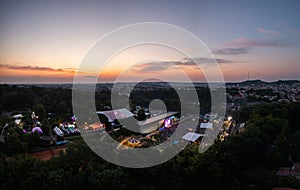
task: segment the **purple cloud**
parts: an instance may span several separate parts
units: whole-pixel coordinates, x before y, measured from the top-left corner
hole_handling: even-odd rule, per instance
[[[75,69],[69,68],[64,69],[58,68],[60,69],[55,69],[50,67],[46,67],[32,66],[27,65],[27,66],[12,65],[6,64],[0,64],[0,68],[5,68],[15,70],[28,70],[43,71],[62,72],[75,73]]]
[[[243,48],[228,48],[216,49],[212,50],[212,53],[216,55],[236,55],[247,54],[249,50],[249,48],[245,48],[241,47]]]
[[[248,48],[255,47],[285,47],[289,45],[288,43],[283,41],[277,40],[257,40],[251,39],[244,37],[240,37],[230,42],[229,45],[234,46],[244,47]]]
[[[197,66],[195,62],[202,64],[216,63],[214,62],[216,62],[220,64],[225,63],[234,63],[234,61],[226,59],[222,59],[202,58],[195,58],[192,60],[188,58],[185,58],[179,61],[166,61],[154,62],[150,62],[142,64],[136,65],[131,69],[132,71],[137,73],[144,72],[157,72],[169,70],[175,68],[177,67],[175,66],[186,66],[195,67]]]
[[[300,29],[296,29],[286,28],[286,31],[290,33],[296,34],[300,34]]]
[[[279,33],[278,32],[273,30],[268,30],[260,27],[256,29],[258,30],[257,31],[261,33],[272,35],[278,35]]]
[[[196,61],[198,63],[203,64],[214,63],[216,62],[220,64],[225,63],[234,63],[235,61],[230,60],[226,59],[216,58],[217,59],[207,58],[200,57],[198,58],[194,58],[193,60],[185,58],[187,59],[183,59],[186,61],[185,62],[181,62],[181,65],[195,65],[194,61]]]
[[[155,72],[164,71],[168,69],[174,68],[175,62],[165,61],[161,62],[150,62],[142,64],[136,65],[131,70],[135,72]]]

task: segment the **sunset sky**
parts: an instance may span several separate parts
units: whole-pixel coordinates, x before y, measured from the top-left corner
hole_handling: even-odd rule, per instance
[[[120,27],[134,23],[147,22],[163,22],[181,27],[191,32],[204,42],[214,55],[221,68],[225,81],[240,81],[247,80],[249,74],[251,79],[261,79],[267,81],[272,81],[282,79],[300,79],[300,0],[280,1],[173,1],[140,0],[132,1],[123,0],[117,1],[70,1],[66,0],[56,1],[30,1],[2,0],[0,4],[0,83],[71,83],[78,67],[88,51],[96,41],[104,35]],[[124,82],[134,80],[136,76],[146,73],[153,77],[158,77],[163,74],[170,75],[170,80],[181,81],[176,76],[176,69],[183,70],[189,74],[194,81],[206,81],[200,71],[195,71],[183,56],[170,50],[159,47],[145,46],[123,52],[112,60],[113,66],[108,66],[101,74],[105,82],[112,82],[123,68],[134,63],[127,71],[123,78]],[[92,69],[80,74],[87,77],[97,75]],[[158,60],[148,60],[149,56]]]

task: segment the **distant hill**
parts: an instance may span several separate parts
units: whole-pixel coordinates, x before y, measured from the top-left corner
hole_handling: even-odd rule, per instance
[[[263,81],[258,79],[254,80],[248,80],[241,82],[230,82],[225,84],[230,85],[238,85],[242,86],[257,85],[269,85],[267,84],[282,85],[282,84],[291,85],[296,83],[300,83],[300,81],[298,80],[281,80],[270,82]]]
[[[267,84],[267,82],[260,80],[256,79],[258,80],[249,80],[241,82],[240,85],[244,86],[243,85],[245,86],[248,85],[258,85]]]
[[[279,81],[272,82],[270,83],[277,84],[287,84],[292,85],[290,84],[300,83],[300,81],[298,80],[277,80]]]

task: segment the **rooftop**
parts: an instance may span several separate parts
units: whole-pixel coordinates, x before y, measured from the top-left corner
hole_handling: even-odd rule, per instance
[[[129,118],[134,116],[135,115],[128,110],[124,108],[120,109],[105,111],[98,111],[97,114],[102,114],[106,116],[109,120],[111,122],[112,122],[116,119],[124,119]]]

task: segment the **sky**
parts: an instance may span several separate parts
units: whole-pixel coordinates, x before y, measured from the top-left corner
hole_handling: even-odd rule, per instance
[[[154,78],[165,76],[171,81],[182,81],[178,74],[183,71],[194,81],[206,81],[203,70],[196,69],[184,55],[169,48],[151,45],[128,48],[113,57],[101,73],[96,72],[97,69],[78,70],[82,61],[96,42],[105,35],[121,27],[135,23],[148,22],[162,22],[180,27],[190,32],[199,38],[208,48],[216,59],[226,82],[239,81],[250,79],[259,79],[267,81],[294,79],[300,80],[300,1],[295,0],[281,1],[220,1],[175,1],[138,0],[100,1],[93,0],[83,1],[58,0],[48,1],[31,1],[1,0],[0,5],[0,83],[68,83],[73,82],[74,76],[80,72],[82,78],[101,75],[101,82],[114,82],[118,76],[124,81],[136,81],[140,76]],[[194,57],[204,63],[204,69],[209,67],[211,57]],[[189,49],[193,51],[194,46]],[[114,42],[109,46],[114,46]]]

